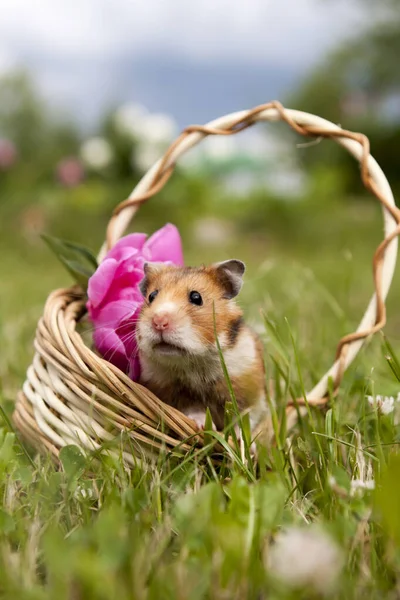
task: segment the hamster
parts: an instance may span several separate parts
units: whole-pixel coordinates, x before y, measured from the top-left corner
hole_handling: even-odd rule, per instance
[[[249,410],[251,431],[268,413],[265,391],[265,376],[262,344],[256,334],[245,324],[242,311],[234,300],[240,291],[245,267],[243,262],[233,259],[208,266],[196,267],[177,267],[162,263],[145,263],[144,268],[145,277],[140,284],[140,289],[145,299],[137,324],[137,341],[141,366],[141,383],[166,403],[175,407],[195,421],[199,428],[204,428],[207,406],[217,430],[223,430],[225,404],[231,397],[223,371],[215,336],[215,328],[240,412]]]

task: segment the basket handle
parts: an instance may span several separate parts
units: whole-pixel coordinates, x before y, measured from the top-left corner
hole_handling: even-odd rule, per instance
[[[229,114],[202,126],[196,125],[186,128],[170,146],[164,155],[143,177],[127,199],[116,207],[107,228],[106,241],[100,253],[99,258],[120,239],[140,206],[161,190],[172,174],[177,160],[188,150],[209,135],[233,135],[250,127],[259,121],[284,121],[294,130],[301,135],[332,139],[346,149],[360,162],[362,182],[381,204],[383,212],[385,237],[376,250],[373,259],[373,275],[375,291],[356,331],[342,338],[338,345],[335,362],[314,388],[306,395],[306,399],[297,399],[298,404],[308,402],[313,406],[327,402],[328,382],[332,377],[336,391],[341,381],[345,370],[354,359],[367,337],[381,329],[386,324],[386,313],[385,300],[391,284],[396,263],[398,243],[397,237],[400,233],[400,210],[396,207],[390,186],[383,172],[371,155],[369,141],[365,135],[345,130],[331,122],[311,114],[284,108],[279,102],[275,101],[248,110]],[[292,405],[288,410],[293,421],[296,416]]]

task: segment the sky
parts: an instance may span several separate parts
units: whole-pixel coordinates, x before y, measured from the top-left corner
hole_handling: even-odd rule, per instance
[[[222,113],[249,107],[276,98],[281,99],[321,58],[327,51],[364,24],[365,18],[349,0],[36,0],[1,0],[0,17],[0,73],[16,66],[24,66],[32,72],[43,94],[53,106],[65,108],[83,122],[93,123],[101,112],[109,106],[128,101],[145,103],[151,110],[171,112],[180,124],[205,121]]]

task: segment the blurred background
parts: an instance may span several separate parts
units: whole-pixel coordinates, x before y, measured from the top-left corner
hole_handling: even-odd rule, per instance
[[[321,115],[349,129],[359,130],[370,136],[373,155],[382,166],[396,194],[400,184],[400,72],[397,65],[400,48],[400,2],[396,0],[246,0],[204,0],[198,3],[181,0],[134,2],[127,0],[35,0],[3,0],[0,12],[0,332],[1,345],[0,376],[6,395],[12,397],[31,358],[34,329],[49,291],[71,281],[41,241],[43,231],[99,250],[113,207],[126,198],[143,173],[155,162],[183,127],[277,98],[287,106]],[[209,139],[186,156],[163,191],[142,208],[131,229],[150,233],[170,220],[181,229],[187,263],[198,263],[235,256],[247,261],[249,268],[242,299],[251,322],[261,330],[261,309],[287,334],[287,318],[303,355],[311,384],[332,361],[337,339],[355,327],[373,289],[371,263],[374,250],[383,233],[379,204],[364,191],[356,162],[331,141],[307,144],[281,124],[271,124],[228,138]],[[387,332],[396,346],[400,332],[398,274],[390,294]]]

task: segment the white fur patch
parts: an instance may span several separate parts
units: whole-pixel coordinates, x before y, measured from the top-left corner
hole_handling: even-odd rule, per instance
[[[219,360],[213,360],[207,347],[188,322],[180,322],[174,331],[166,331],[161,335],[153,330],[152,326],[147,322],[140,320],[138,326],[139,337],[138,341],[142,370],[141,378],[142,382],[153,381],[162,385],[171,380],[174,376],[178,376],[194,389],[201,389],[207,380],[211,381],[217,377],[220,368]],[[161,339],[168,343],[184,348],[189,355],[172,355],[158,353],[154,347]]]
[[[223,333],[218,334],[218,339],[220,346],[222,350],[228,346],[229,345],[229,341],[228,336],[226,333],[222,332]]]
[[[167,301],[158,305],[154,312],[155,315],[164,314],[173,314],[178,312],[179,308],[179,307],[175,302]]]
[[[207,348],[200,338],[197,334],[195,329],[191,325],[189,319],[185,319],[177,324],[175,328],[171,331],[166,331],[163,335],[163,339],[167,342],[183,347],[189,352],[195,354],[202,354],[207,351]]]
[[[137,329],[138,335],[138,341],[139,349],[140,349],[148,353],[151,349],[153,344],[160,341],[160,334],[155,332],[149,322],[142,319],[140,319],[138,323]]]
[[[186,416],[194,421],[198,427],[200,429],[204,428],[205,425],[206,413],[204,409],[198,408],[189,407],[182,410],[182,411]]]
[[[257,356],[256,344],[251,332],[246,329],[239,335],[237,342],[234,347],[224,351],[224,359],[229,374],[235,377],[239,377],[252,369]]]

